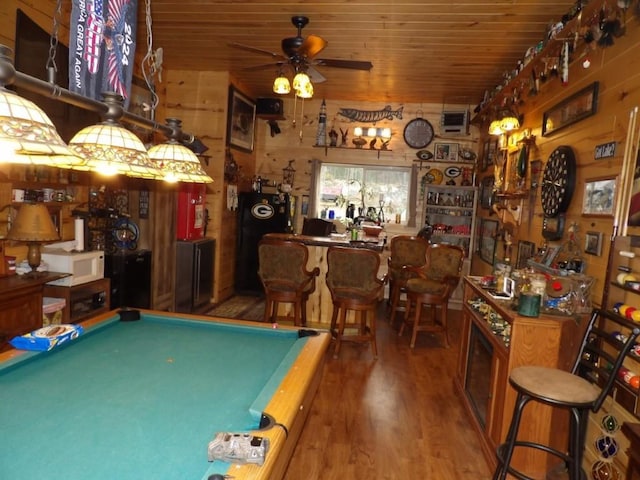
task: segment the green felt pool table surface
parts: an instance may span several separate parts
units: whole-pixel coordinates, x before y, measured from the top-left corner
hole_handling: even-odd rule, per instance
[[[143,311],[140,321],[122,322],[114,313],[89,323],[81,337],[49,352],[20,354],[0,363],[0,477],[14,480],[39,478],[51,480],[206,479],[213,473],[227,473],[238,478],[277,478],[284,471],[293,447],[286,435],[298,435],[305,418],[295,418],[302,407],[312,399],[328,342],[327,334],[300,338],[296,329],[275,329],[251,323],[230,322],[204,317]],[[271,445],[265,465],[239,467],[218,461],[208,463],[206,447],[217,431],[248,432],[257,429],[263,412],[273,416],[278,425],[256,434],[270,438]]]

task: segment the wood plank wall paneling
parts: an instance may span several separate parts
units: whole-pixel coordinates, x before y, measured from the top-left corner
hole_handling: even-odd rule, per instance
[[[536,144],[529,159],[541,159],[545,163],[553,150],[561,145],[568,145],[574,150],[578,167],[576,187],[567,215],[567,227],[573,223],[578,224],[578,244],[583,250],[585,232],[590,231],[602,232],[605,236],[601,256],[584,255],[587,265],[586,274],[596,277],[592,298],[595,303],[599,303],[602,297],[609,250],[609,239],[612,232],[613,223],[611,217],[584,217],[581,213],[585,180],[605,176],[619,175],[621,170],[630,112],[635,106],[640,105],[640,59],[636,56],[640,42],[640,29],[636,21],[627,20],[626,35],[616,39],[612,47],[585,52],[591,61],[591,68],[585,69],[582,65],[582,58],[571,63],[568,86],[562,86],[558,80],[548,81],[543,84],[537,96],[524,98],[524,104],[519,111],[524,114],[523,128],[529,128],[536,137]],[[542,117],[545,111],[595,81],[599,81],[598,109],[597,114],[545,137],[541,136]],[[518,239],[534,241],[539,248],[542,244],[542,213],[538,189],[533,220],[530,225],[523,223],[514,235],[514,256],[517,250]],[[617,145],[615,157],[601,160],[594,160],[595,145],[615,141]],[[490,266],[479,260],[474,262],[472,274],[490,274]],[[502,259],[503,245],[500,241],[496,253]],[[480,210],[480,215],[488,219],[488,210]],[[560,244],[568,239],[566,228],[563,240],[551,244]],[[630,228],[629,233],[638,233],[638,229]],[[480,177],[493,173],[486,170]],[[486,136],[486,126],[481,133]]]

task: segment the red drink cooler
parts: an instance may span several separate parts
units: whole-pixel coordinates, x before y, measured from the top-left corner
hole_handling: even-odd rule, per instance
[[[203,184],[182,184],[178,194],[177,217],[177,240],[191,240],[203,238],[204,234],[205,220],[205,202],[206,186]]]

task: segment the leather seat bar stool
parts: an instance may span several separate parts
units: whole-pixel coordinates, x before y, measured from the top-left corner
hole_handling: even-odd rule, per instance
[[[333,247],[328,247],[327,256],[327,268],[326,281],[331,294],[333,307],[330,331],[335,335],[336,343],[334,357],[338,357],[343,341],[360,342],[370,342],[374,357],[377,357],[376,332],[376,317],[378,301],[383,291],[386,280],[386,274],[379,279],[378,274],[380,263],[380,255],[375,251],[363,248]],[[355,322],[348,322],[348,311],[353,311],[355,316]],[[358,333],[351,333],[354,329]]]
[[[279,303],[286,303],[293,304],[294,310],[293,324],[306,326],[307,321],[306,310],[306,303],[309,297],[315,290],[315,279],[319,274],[320,270],[317,266],[311,271],[307,271],[308,249],[303,243],[287,241],[265,237],[259,243],[258,249],[259,257],[259,268],[258,273],[265,291],[265,303],[264,322],[276,322]]]
[[[504,480],[508,475],[523,480],[532,480],[526,473],[519,471],[511,465],[515,449],[535,449],[559,458],[567,471],[569,480],[586,480],[586,475],[582,467],[589,413],[598,411],[613,388],[625,358],[633,346],[640,331],[637,325],[612,312],[594,309],[589,320],[579,351],[571,371],[538,366],[524,366],[515,368],[511,371],[509,382],[517,393],[514,412],[505,443],[496,448],[498,464],[493,477],[494,480]],[[524,409],[532,400],[569,412],[569,434],[568,445],[564,451],[532,441],[518,440],[518,432]]]
[[[405,326],[412,325],[412,332],[410,347],[414,349],[418,332],[423,331],[435,333],[444,333],[445,346],[449,347],[448,318],[448,304],[451,294],[459,283],[464,257],[464,251],[460,246],[445,244],[430,244],[426,256],[426,264],[422,267],[405,266],[404,269],[414,274],[412,278],[408,274],[405,286],[407,299],[404,320],[399,331],[399,336],[403,335]],[[422,318],[423,305],[428,305],[430,312],[430,319],[425,322]],[[410,318],[413,312],[413,320]]]

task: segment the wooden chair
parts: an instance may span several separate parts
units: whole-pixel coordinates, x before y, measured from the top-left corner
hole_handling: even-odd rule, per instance
[[[389,317],[389,322],[394,323],[396,312],[403,312],[405,309],[400,300],[403,293],[406,293],[406,279],[417,276],[416,274],[403,268],[404,266],[422,267],[426,262],[426,253],[429,246],[429,241],[417,236],[399,235],[392,237],[390,244],[390,255],[388,259],[389,293],[389,302],[390,306]]]
[[[590,412],[597,412],[613,388],[625,358],[635,343],[640,331],[637,325],[612,312],[594,309],[586,329],[578,355],[570,372],[548,367],[534,366],[523,366],[512,369],[509,382],[517,393],[514,412],[505,443],[497,448],[498,465],[493,476],[493,480],[503,480],[509,475],[519,479],[530,479],[524,473],[516,470],[510,464],[515,449],[535,449],[560,458],[567,470],[569,480],[578,480],[587,478],[582,466]],[[565,418],[569,420],[569,437],[566,450],[561,451],[548,445],[517,439],[519,426],[525,406],[531,401],[538,402],[570,412]]]
[[[333,222],[319,218],[304,218],[303,223],[302,231],[302,235],[327,237],[332,233],[334,226]]]
[[[461,247],[447,244],[431,244],[427,250],[426,263],[423,267],[405,267],[405,269],[415,274],[415,278],[409,278],[406,282],[406,292],[407,298],[404,321],[399,331],[399,336],[403,334],[406,325],[412,324],[412,334],[410,347],[414,348],[418,331],[437,332],[444,332],[445,346],[449,347],[448,327],[447,329],[448,302],[451,294],[459,284],[464,257],[464,251]],[[430,321],[422,323],[422,305],[428,305],[430,309]],[[412,306],[414,314],[413,320],[409,319]],[[440,310],[439,319],[437,314],[438,306]]]
[[[259,243],[258,249],[259,261],[259,268],[258,273],[265,291],[265,303],[264,322],[276,320],[279,303],[292,303],[294,307],[294,324],[306,326],[306,303],[309,297],[315,290],[315,277],[319,275],[320,270],[317,266],[311,271],[307,271],[308,249],[303,243],[267,238],[263,238]]]
[[[327,266],[326,283],[331,293],[333,308],[331,323],[331,331],[336,337],[336,344],[334,355],[337,359],[343,341],[364,342],[370,342],[374,357],[377,358],[376,334],[376,316],[377,304],[386,282],[386,274],[379,279],[378,272],[380,265],[380,255],[375,251],[363,248],[329,247],[327,253]],[[356,313],[356,322],[347,323],[347,313],[350,309]],[[344,333],[346,329],[358,331],[354,334]]]

